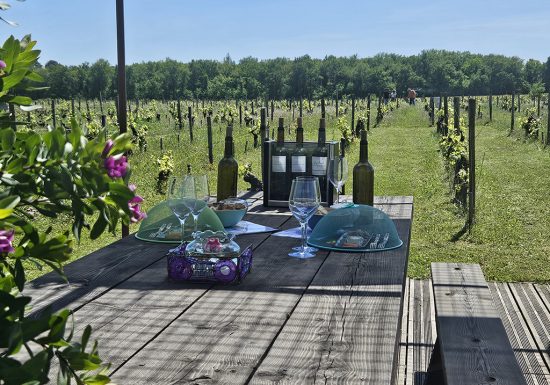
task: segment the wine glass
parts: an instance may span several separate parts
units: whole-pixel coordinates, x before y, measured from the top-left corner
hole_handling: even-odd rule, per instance
[[[299,251],[294,251],[288,254],[289,256],[304,259],[314,257],[314,253],[307,249],[307,221],[316,211],[320,204],[320,189],[319,182],[317,177],[298,177],[292,181],[291,189],[289,199],[289,208],[295,218],[299,221],[302,235],[302,243]]]
[[[207,175],[195,175],[197,176],[186,175],[184,182],[185,188],[188,192],[186,197],[184,198],[184,202],[191,212],[194,220],[194,232],[196,232],[198,227],[198,219],[200,214],[207,206],[210,196],[209,192],[208,179]]]
[[[184,188],[184,178],[171,177],[168,181],[167,188],[167,203],[169,207],[180,222],[181,228],[181,242],[180,246],[182,246],[184,242],[185,226],[185,220],[187,219],[191,212],[188,207],[185,203],[184,199],[185,195]]]
[[[329,160],[328,171],[329,180],[336,189],[337,191],[337,203],[340,203],[339,199],[342,187],[346,181],[348,176],[348,165],[347,160],[344,156],[339,156]]]

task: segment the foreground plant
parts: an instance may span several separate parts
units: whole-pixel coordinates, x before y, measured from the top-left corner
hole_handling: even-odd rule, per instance
[[[14,130],[19,124],[10,113],[0,108],[0,384],[42,384],[50,382],[50,368],[57,366],[57,384],[105,384],[111,382],[107,374],[108,366],[99,358],[97,342],[89,346],[91,327],[87,326],[79,340],[75,340],[69,309],[53,313],[47,310],[29,317],[30,297],[25,295],[25,265],[29,262],[40,267],[47,266],[63,276],[62,264],[69,260],[74,239],[79,241],[83,228],[90,229],[90,238],[95,239],[107,230],[113,232],[122,223],[127,224],[141,220],[144,216],[140,209],[141,198],[135,194],[135,186],[127,187],[130,174],[124,153],[131,149],[131,138],[126,135],[119,136],[105,143],[98,137],[90,141],[73,118],[69,132],[60,128],[53,128],[41,135],[31,130]],[[9,103],[14,106],[29,105],[33,102],[27,97],[14,95],[28,87],[29,82],[41,80],[32,70],[40,52],[32,49],[35,44],[28,36],[20,41],[10,37],[0,51],[0,59],[5,65],[0,76],[0,103]],[[37,227],[35,219],[39,216],[72,218],[72,228],[60,234],[54,234],[51,227],[44,231]]]

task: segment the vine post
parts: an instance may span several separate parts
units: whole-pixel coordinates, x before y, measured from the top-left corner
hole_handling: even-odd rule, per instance
[[[55,103],[55,99],[52,98],[51,103],[52,122],[53,129],[54,128],[56,127],[56,116]],[[15,117],[14,115],[14,119],[15,121]]]
[[[189,129],[190,141],[193,142],[193,120],[192,107],[190,106],[188,106],[188,113]]]
[[[434,126],[435,118],[435,112],[434,99],[432,95],[430,98],[429,104],[430,112],[430,125],[431,127]]]
[[[265,180],[264,159],[264,143],[268,138],[269,134],[269,130],[268,130],[266,125],[267,117],[267,113],[265,108],[262,108],[260,112],[260,126],[261,148],[261,168],[262,184],[266,179]]]
[[[355,136],[357,136],[357,133],[355,133],[355,98],[353,95],[351,102],[352,103],[351,108],[351,132],[354,133]]]
[[[493,120],[493,94],[490,93],[489,96],[489,121],[492,122]]]
[[[271,114],[270,116],[272,122],[274,118],[274,102],[275,101],[271,100]]]
[[[448,135],[449,114],[448,103],[448,97],[445,95],[443,100],[444,104],[444,122],[443,135]]]
[[[515,94],[513,91],[512,95],[511,104],[511,119],[510,132],[514,131],[515,115]]]
[[[370,113],[371,105],[371,96],[372,95],[368,94],[367,99],[367,125],[366,127],[367,131],[370,131],[370,119],[371,111]]]
[[[325,100],[323,97],[321,100],[321,118],[325,119]]]
[[[211,117],[209,114],[207,117],[207,131],[208,149],[208,153],[209,163],[213,165],[213,152],[212,133],[212,128]]]
[[[468,103],[468,137],[469,157],[468,168],[469,166],[468,175],[468,181],[469,185],[468,192],[468,216],[467,223],[468,229],[470,232],[475,222],[475,192],[476,188],[475,181],[475,132],[476,110],[476,102],[474,98],[469,98]]]
[[[459,97],[455,96],[454,98],[453,96],[453,102],[454,122],[454,127],[455,133],[459,134],[460,132],[460,101]]]

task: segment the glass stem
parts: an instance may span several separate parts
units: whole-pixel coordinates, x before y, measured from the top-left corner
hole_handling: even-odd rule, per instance
[[[337,204],[339,203],[340,189],[341,188],[337,187]]]
[[[182,246],[184,242],[185,230],[185,220],[180,220],[181,228],[181,244]]]
[[[302,235],[302,248],[301,252],[304,253],[305,253],[306,248],[307,244],[307,222],[300,222],[301,231]]]
[[[198,226],[198,220],[199,216],[200,215],[192,213],[194,214],[191,215],[193,215],[194,223],[194,232],[197,232]]]

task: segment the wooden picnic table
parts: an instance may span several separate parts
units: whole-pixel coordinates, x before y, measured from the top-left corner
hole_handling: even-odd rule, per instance
[[[374,205],[390,214],[405,245],[395,250],[365,254],[319,251],[315,258],[300,260],[286,256],[290,249],[300,243],[298,239],[277,237],[267,233],[238,236],[237,242],[243,247],[254,243],[254,260],[251,273],[238,285],[205,284],[172,282],[167,277],[165,254],[170,245],[144,242],[129,236],[67,265],[65,270],[71,284],[63,283],[56,274],[50,273],[31,282],[25,292],[33,297],[33,312],[39,312],[49,305],[55,310],[68,307],[74,311],[77,327],[82,330],[86,324],[91,324],[103,358],[111,364],[111,377],[118,384],[232,384],[303,383],[394,384],[396,379],[404,293],[412,216],[412,197],[377,197]],[[283,229],[298,226],[287,209],[261,207],[261,194],[248,198],[253,205],[245,220]]]

